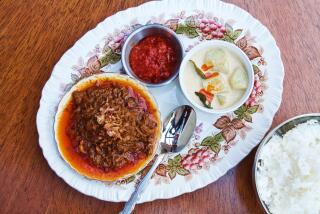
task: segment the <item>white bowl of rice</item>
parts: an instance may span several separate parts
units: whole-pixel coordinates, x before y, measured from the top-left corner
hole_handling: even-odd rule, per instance
[[[278,214],[296,214],[320,214],[320,113],[315,113],[300,116],[290,119],[281,124],[269,133],[264,139],[257,150],[253,170],[253,179],[257,194],[261,204],[267,213]]]

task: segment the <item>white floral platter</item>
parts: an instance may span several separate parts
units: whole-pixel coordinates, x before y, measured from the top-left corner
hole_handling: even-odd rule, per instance
[[[206,40],[218,39],[233,43],[242,49],[252,62],[255,74],[254,88],[248,101],[236,111],[223,115],[212,115],[197,110],[197,126],[193,136],[187,148],[178,155],[169,157],[160,164],[149,185],[140,199],[139,203],[158,199],[171,198],[203,187],[215,181],[240,162],[261,140],[270,127],[274,116],[280,106],[283,87],[284,70],[279,50],[274,39],[267,28],[245,11],[233,5],[216,0],[167,0],[148,2],[137,7],[128,9],[107,18],[77,41],[73,47],[66,52],[55,66],[50,78],[43,88],[40,106],[37,116],[37,125],[39,136],[39,143],[50,166],[61,178],[71,186],[84,194],[108,201],[125,201],[129,199],[135,185],[146,172],[149,166],[134,176],[112,183],[102,182],[88,179],[78,174],[61,158],[56,145],[53,128],[55,115],[59,102],[64,94],[79,80],[94,74],[104,72],[121,72],[121,48],[127,36],[139,26],[151,23],[160,23],[170,28],[176,32],[181,40],[186,52],[199,43]],[[189,104],[182,93],[177,79],[169,85],[150,89],[158,103],[162,118],[178,105]]]

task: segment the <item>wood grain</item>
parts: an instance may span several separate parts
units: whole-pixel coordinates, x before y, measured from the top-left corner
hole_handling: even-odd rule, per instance
[[[0,7],[0,149],[0,213],[117,213],[122,207],[124,203],[115,203],[105,202],[83,195],[70,187],[50,169],[42,154],[38,141],[35,120],[42,88],[49,77],[53,67],[63,53],[67,50],[85,33],[105,18],[121,10],[141,4],[143,0],[122,1],[118,0],[103,1],[53,0],[49,1],[33,0],[22,1],[0,0]],[[282,105],[274,120],[273,126],[290,117],[307,112],[320,112],[320,59],[320,23],[320,0],[293,1],[289,0],[280,1],[276,0],[265,1],[261,0],[230,0],[235,4],[248,11],[268,27],[274,36],[281,50],[286,74],[284,84],[284,91]],[[136,206],[136,213],[263,213],[257,203],[251,183],[251,170],[255,151],[254,151],[237,166],[216,182],[192,193],[185,194],[170,200],[158,200]]]

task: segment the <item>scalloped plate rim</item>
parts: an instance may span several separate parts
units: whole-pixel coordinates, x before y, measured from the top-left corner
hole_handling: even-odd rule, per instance
[[[53,78],[53,74],[56,69],[57,71],[57,66],[73,49],[79,45],[80,41],[86,37],[91,33],[109,18],[113,16],[127,13],[136,9],[140,7],[144,7],[151,6],[154,4],[164,4],[169,2],[169,0],[162,1],[152,1],[144,3],[135,7],[125,9],[116,13],[111,16],[107,17],[96,25],[95,27],[87,32],[79,39],[74,43],[74,45],[65,52],[58,61],[53,68],[51,76],[45,84],[41,93],[40,104],[37,114],[36,119],[37,126],[37,130],[39,134],[39,144],[44,156],[52,170],[69,185],[85,195],[92,196],[101,200],[106,200],[103,196],[102,198],[101,195],[95,194],[91,191],[87,191],[78,188],[76,184],[71,182],[70,178],[62,176],[64,172],[55,168],[55,164],[51,161],[52,159],[47,157],[48,154],[44,144],[40,142],[43,137],[40,133],[41,130],[40,125],[43,119],[41,118],[42,114],[41,114],[44,109],[45,94],[45,90],[49,87],[49,84]],[[171,190],[170,194],[158,194],[153,193],[149,198],[142,198],[139,203],[151,201],[158,199],[166,199],[175,197],[185,193],[191,192],[204,187],[220,178],[236,165],[251,152],[252,149],[258,145],[258,143],[255,145],[250,145],[251,149],[237,161],[230,163],[228,159],[228,168],[223,168],[223,171],[217,170],[218,174],[216,177],[213,177],[211,173],[207,173],[211,178],[206,180],[200,179],[200,185],[198,181],[198,186],[192,185],[184,185],[187,186],[184,190],[179,189],[173,193]],[[214,1],[220,4],[230,5],[237,8],[250,17],[250,19],[255,20],[258,24],[264,28],[271,39],[271,41],[274,45],[274,52],[277,58],[281,60],[279,65],[278,63],[280,75],[279,83],[280,82],[278,90],[282,91],[281,92],[277,100],[275,100],[273,104],[276,106],[273,113],[275,114],[278,110],[280,106],[282,98],[283,84],[284,74],[284,67],[281,59],[281,55],[280,50],[275,40],[269,30],[260,21],[256,19],[250,14],[246,11],[239,7],[233,4],[219,1]],[[113,198],[106,199],[113,202],[127,201],[122,199],[115,197]],[[268,129],[270,129],[272,123],[272,119],[268,125]]]

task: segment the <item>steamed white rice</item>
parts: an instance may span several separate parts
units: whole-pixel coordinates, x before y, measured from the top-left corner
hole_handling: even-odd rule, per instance
[[[273,136],[267,144],[262,148],[260,156],[262,163],[258,168],[257,179],[256,179],[258,191],[262,199],[267,205],[271,213],[278,214],[296,214],[320,214],[320,125],[316,120],[312,120],[299,125],[286,133],[283,137]]]

